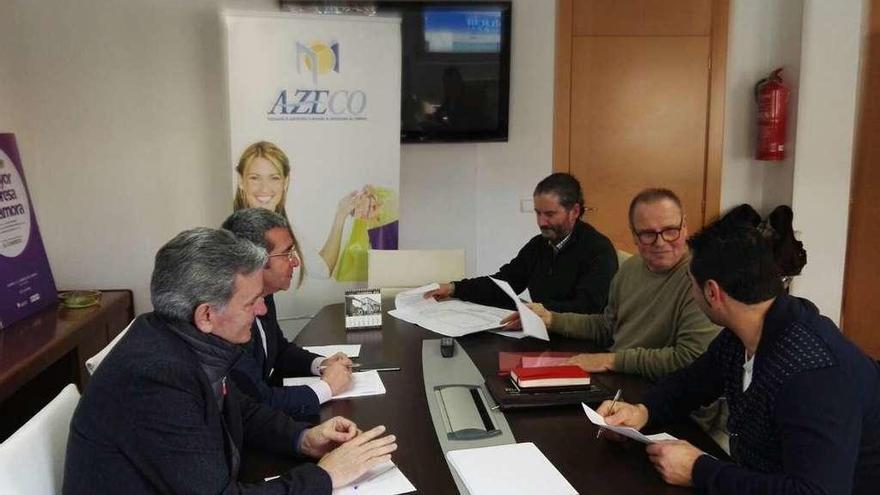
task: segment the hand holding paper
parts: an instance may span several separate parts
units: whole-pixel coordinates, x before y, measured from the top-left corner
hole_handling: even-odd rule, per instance
[[[440,285],[436,283],[430,284],[400,292],[395,297],[395,309],[402,310],[400,309],[417,308],[435,304],[438,302],[432,297],[426,297],[427,293],[437,290]]]
[[[525,305],[537,315],[544,323],[548,329],[552,323],[552,312],[546,309],[542,304],[538,303],[525,302]],[[501,320],[501,323],[507,331],[517,330],[521,330],[522,325],[519,313],[515,312]]]
[[[588,418],[593,424],[614,432],[625,437],[633,439],[646,444],[652,444],[656,442],[668,440],[677,440],[676,438],[666,433],[660,433],[652,435],[644,435],[636,429],[628,426],[612,426],[607,424],[604,417],[582,402],[582,406]],[[623,406],[623,403],[618,402],[617,407]]]
[[[515,302],[524,334],[530,336],[543,340],[548,341],[549,337],[545,323],[542,319],[523,302],[518,298],[509,284],[505,281],[489,277],[497,285]]]

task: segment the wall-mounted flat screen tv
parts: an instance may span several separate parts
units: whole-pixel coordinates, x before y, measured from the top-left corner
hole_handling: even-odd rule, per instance
[[[279,0],[280,8],[300,12],[325,14],[330,13],[399,16],[401,20],[402,56],[401,143],[481,141],[508,141],[508,116],[512,5],[510,1],[433,1],[389,0],[370,2],[295,0]]]
[[[406,142],[507,141],[508,133],[508,114],[511,24],[512,10],[510,2],[379,2],[380,12],[400,14],[402,21],[402,61],[401,142]]]

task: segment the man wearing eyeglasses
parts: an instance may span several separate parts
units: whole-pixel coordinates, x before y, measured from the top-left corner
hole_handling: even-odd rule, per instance
[[[529,305],[544,321],[550,331],[563,335],[591,340],[606,348],[608,352],[579,354],[570,361],[590,372],[614,371],[641,375],[654,379],[687,365],[704,352],[719,330],[699,309],[691,294],[688,273],[687,226],[680,200],[675,193],[667,189],[648,189],[639,193],[630,203],[629,220],[638,254],[623,263],[611,283],[607,305],[601,314],[558,313],[549,311],[539,304]],[[518,326],[518,314],[504,323]]]
[[[302,419],[319,414],[320,405],[349,387],[351,380],[351,360],[341,353],[327,358],[304,350],[285,338],[277,320],[273,293],[289,289],[295,269],[300,263],[288,223],[282,216],[263,208],[249,208],[236,211],[222,224],[223,228],[265,249],[269,253],[267,262],[262,271],[264,300],[267,310],[266,314],[255,318],[251,328],[252,338],[246,346],[246,352],[229,375],[241,391],[287,413],[292,417]],[[306,386],[279,386],[282,377],[319,375],[322,381]]]

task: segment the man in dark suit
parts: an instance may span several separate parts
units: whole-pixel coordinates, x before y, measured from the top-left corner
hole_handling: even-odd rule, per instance
[[[396,448],[394,436],[381,437],[383,426],[361,433],[352,421],[338,416],[312,428],[239,392],[225,377],[244,352],[240,345],[250,340],[253,317],[266,313],[262,298],[262,269],[268,258],[264,250],[224,230],[201,228],[182,232],[158,251],[151,282],[151,300],[155,311],[140,316],[92,377],[72,418],[68,442],[63,489],[63,494],[222,493],[329,495],[333,489],[349,483],[388,458]],[[320,459],[317,464],[304,463],[270,482],[244,485],[238,482],[243,445],[283,455]]]
[[[265,249],[269,257],[262,271],[264,300],[267,308],[266,314],[255,318],[251,329],[252,339],[246,346],[246,353],[229,375],[241,390],[254,398],[301,419],[318,414],[320,405],[349,387],[351,379],[351,360],[342,353],[326,358],[309,352],[290,342],[285,338],[277,320],[273,294],[290,288],[294,270],[300,263],[288,223],[282,216],[262,208],[249,208],[236,211],[221,225],[224,229]],[[310,386],[279,386],[282,377],[320,375],[322,380]]]

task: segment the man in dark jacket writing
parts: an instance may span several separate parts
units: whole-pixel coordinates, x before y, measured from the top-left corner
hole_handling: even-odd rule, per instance
[[[687,367],[673,374],[646,395],[642,404],[606,403],[598,409],[609,424],[640,428],[663,424],[683,417],[695,407],[726,395],[730,411],[728,425],[732,462],[716,459],[684,441],[661,442],[648,446],[647,453],[664,479],[671,484],[694,486],[703,494],[874,494],[880,484],[880,367],[844,336],[832,321],[821,315],[811,302],[784,294],[779,268],[770,245],[754,227],[729,227],[716,223],[688,240],[692,254],[690,269],[695,300],[712,321],[725,327],[703,355]]]

